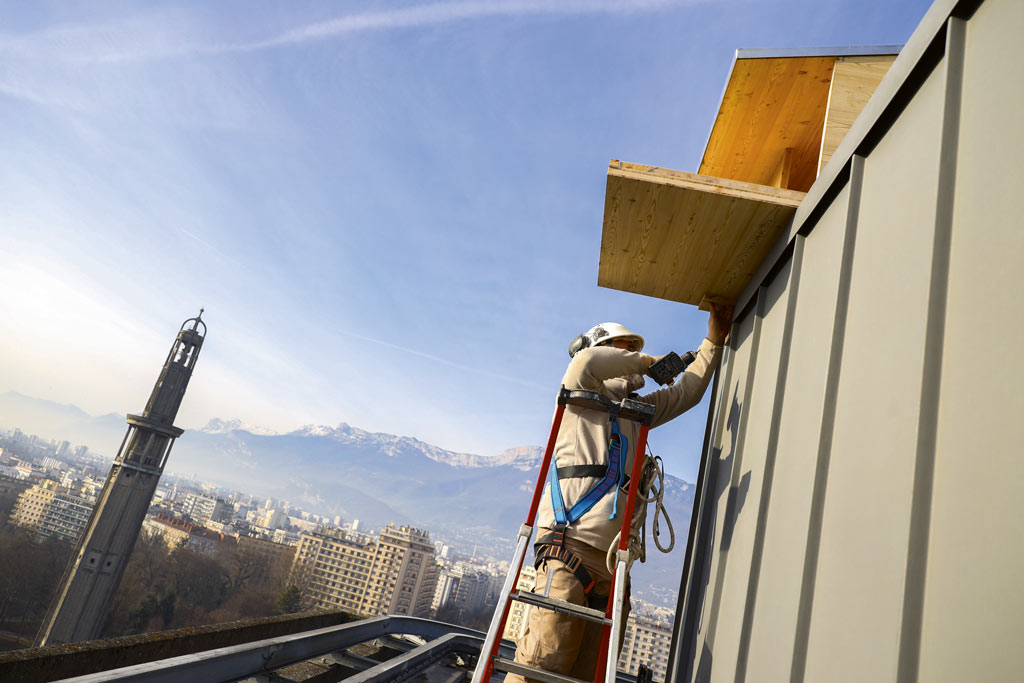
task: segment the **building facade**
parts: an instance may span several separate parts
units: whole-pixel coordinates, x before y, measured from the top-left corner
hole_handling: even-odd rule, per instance
[[[45,480],[22,491],[10,519],[12,523],[22,527],[34,529],[40,538],[54,537],[69,542],[76,542],[87,524],[96,499],[79,495],[74,491],[51,480]]]
[[[652,670],[654,680],[663,682],[666,678],[672,635],[672,625],[671,621],[631,613],[627,621],[625,633],[618,663],[618,670],[635,676],[640,665],[644,665]]]
[[[431,605],[432,611],[436,614],[443,609],[450,615],[471,615],[483,609],[488,598],[492,583],[492,576],[483,570],[460,563],[439,568],[437,581]]]
[[[502,638],[515,641],[523,634],[532,606],[520,601],[512,601]],[[531,565],[524,565],[517,581],[516,590],[533,591],[536,585],[536,579],[537,573],[536,568]]]
[[[669,679],[676,683],[766,681],[1004,681],[1020,679],[1019,635],[1024,629],[1020,496],[1024,460],[1021,456],[1024,319],[1019,313],[1024,247],[1020,205],[1024,140],[1019,119],[1024,93],[1017,85],[1024,56],[1015,46],[1024,30],[1024,4],[1018,0],[936,0],[778,231],[748,221],[741,233],[766,236],[769,250],[755,261],[747,250],[723,255],[737,289],[731,334],[713,392],[681,585]],[[721,218],[690,223],[689,217],[715,201],[710,192],[697,197],[680,181],[679,213],[657,208],[663,224],[652,227],[648,205],[612,194],[606,198],[607,233],[618,241],[601,247],[628,286],[644,270],[662,292],[705,279],[682,252],[696,230],[726,249]],[[742,121],[778,121],[782,95],[765,97]],[[653,195],[664,201],[667,173],[636,172]],[[765,148],[766,136],[749,137],[723,129],[723,150],[732,136],[748,150]],[[726,90],[748,104],[754,84]],[[742,179],[717,173],[719,188]],[[775,185],[759,193],[776,199],[784,193]],[[685,225],[686,238],[664,235]],[[767,90],[779,82],[773,74],[762,82]],[[704,290],[706,302],[721,293]]]
[[[301,587],[308,606],[314,609],[339,610],[370,616],[392,614],[428,617],[437,579],[437,568],[434,558],[434,549],[427,532],[409,527],[389,525],[378,537],[340,530],[308,532],[301,535],[292,568],[289,581]]]
[[[164,513],[159,513],[153,517],[146,519],[143,524],[143,530],[160,537],[170,550],[182,548],[201,553],[215,553],[224,539],[224,535],[217,533],[186,520],[176,518]]]

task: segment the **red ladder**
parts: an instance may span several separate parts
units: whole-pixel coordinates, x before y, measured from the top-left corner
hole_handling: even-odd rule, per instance
[[[653,405],[628,398],[615,402],[600,393],[578,390],[568,390],[562,387],[559,393],[556,412],[527,517],[519,531],[515,553],[486,636],[471,683],[489,682],[494,669],[552,683],[586,683],[574,678],[524,665],[498,657],[499,646],[512,601],[517,601],[604,624],[594,683],[601,683],[603,670],[604,683],[615,683],[617,657],[609,657],[611,634],[621,632],[627,565],[629,559],[628,542],[639,482],[641,478],[648,434],[655,410]],[[550,465],[566,405],[599,410],[641,424],[633,464],[612,580],[613,590],[604,612],[528,591],[515,590],[521,571]]]

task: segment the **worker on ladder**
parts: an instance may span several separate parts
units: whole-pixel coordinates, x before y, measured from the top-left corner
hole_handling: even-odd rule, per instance
[[[601,610],[606,607],[612,576],[607,555],[617,546],[629,476],[606,476],[611,462],[618,461],[619,472],[631,473],[638,426],[627,419],[610,420],[607,413],[569,406],[559,427],[550,479],[538,509],[536,553],[537,579],[535,592]],[[618,323],[599,324],[574,340],[569,349],[571,360],[562,381],[565,389],[598,392],[616,402],[631,395],[656,407],[652,426],[662,425],[699,403],[716,369],[731,321],[732,309],[712,306],[707,335],[693,361],[675,383],[638,398],[635,394],[644,384],[643,375],[658,358],[642,353],[644,339]],[[531,609],[526,629],[517,643],[515,662],[584,680],[593,680],[601,641],[601,625],[547,609]],[[623,633],[618,633],[608,656],[616,658]],[[508,673],[506,683],[524,683],[524,677]],[[633,518],[645,516],[646,506],[638,506]],[[601,483],[610,479],[620,483],[611,490]],[[628,611],[628,599],[624,601],[623,625]]]

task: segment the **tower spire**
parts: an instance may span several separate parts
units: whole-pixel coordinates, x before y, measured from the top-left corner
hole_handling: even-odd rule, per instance
[[[181,326],[142,414],[127,416],[128,428],[104,486],[37,637],[37,646],[83,641],[98,638],[107,619],[114,595],[121,580],[174,441],[184,431],[173,424],[206,335],[201,309],[199,315],[184,322]]]

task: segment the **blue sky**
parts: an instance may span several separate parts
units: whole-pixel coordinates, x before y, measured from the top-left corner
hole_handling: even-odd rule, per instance
[[[931,3],[921,0],[668,1],[606,2],[245,2],[0,3],[0,388],[77,405],[92,413],[141,411],[178,325],[204,305],[209,334],[177,423],[195,429],[212,417],[233,418],[287,432],[308,423],[354,426],[417,438],[452,450],[492,455],[512,446],[544,442],[570,338],[599,321],[620,321],[646,336],[652,354],[695,347],[706,332],[706,314],[689,307],[596,286],[607,162],[611,158],[696,171],[736,48],[904,44]],[[679,477],[695,478],[707,404],[651,434],[653,448]]]

